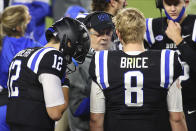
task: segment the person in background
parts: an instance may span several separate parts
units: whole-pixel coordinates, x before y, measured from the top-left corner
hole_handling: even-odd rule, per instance
[[[80,13],[84,14],[82,13],[87,13],[88,11],[84,8],[78,5],[74,5],[69,7],[68,8],[65,13],[64,16],[66,17],[70,17],[74,19],[76,19],[76,18]]]
[[[190,0],[189,6],[187,8],[187,12],[191,14],[195,14],[196,10],[196,1],[194,0]]]
[[[116,15],[119,10],[126,7],[127,5],[127,0],[92,0],[92,5],[91,3],[92,11],[104,11],[114,16]]]
[[[87,55],[85,60],[83,64],[76,66],[76,70],[74,73],[67,75],[68,79],[70,80],[69,101],[68,116],[68,120],[70,128],[71,131],[89,131],[89,122],[90,116],[89,118],[90,110],[90,88],[92,80],[89,75],[88,70],[92,57],[95,51],[104,50],[108,50],[110,47],[112,43],[111,39],[112,39],[113,28],[113,24],[112,19],[110,14],[103,12],[93,12],[86,16],[83,22],[85,22],[84,23],[88,29],[90,35],[91,41],[91,48]]]
[[[144,34],[146,30],[145,22],[145,18],[142,12],[134,8],[129,8],[125,9],[122,9],[113,19],[116,28],[116,32],[123,46],[123,50],[113,51],[109,51],[105,50],[96,52],[91,62],[89,69],[89,73],[93,80],[91,87],[90,104],[90,131],[131,131],[129,130],[137,131],[159,131],[166,125],[162,121],[164,112],[170,111],[170,122],[172,126],[172,131],[187,131],[186,123],[183,112],[181,90],[179,87],[178,77],[182,74],[182,67],[179,60],[178,55],[176,52],[170,50],[154,51],[152,50],[146,51],[143,44],[144,38]]]
[[[69,17],[75,19],[76,19],[76,18],[79,14],[83,14],[88,12],[86,9],[78,5],[72,5],[74,6],[69,6],[65,13],[64,12],[64,17]],[[44,34],[40,37],[39,42],[42,43],[43,45],[47,44],[47,41],[45,37],[45,34]]]
[[[128,5],[127,0],[92,0],[92,5],[91,3],[92,11],[104,11],[114,16],[115,16],[117,12],[121,9],[125,8]],[[114,50],[122,50],[122,45],[121,45],[119,40],[116,34],[115,29],[114,30],[112,39],[113,43],[111,49]]]
[[[1,16],[0,25],[0,45],[2,45],[2,50],[0,56],[0,83],[1,87],[0,96],[0,113],[1,111],[0,120],[0,130],[3,131],[9,131],[9,127],[7,125],[5,121],[6,116],[6,112],[8,97],[7,99],[8,93],[7,84],[8,76],[8,72],[10,63],[14,56],[20,51],[26,48],[33,47],[40,47],[41,45],[31,39],[24,36],[25,35],[25,31],[29,22],[30,22],[31,18],[27,7],[23,5],[17,5],[15,6],[8,6],[3,12]]]
[[[47,16],[53,17],[52,16],[52,10],[50,4],[50,0],[10,0],[10,5],[22,5],[20,4],[27,6],[29,10],[30,14],[32,18],[29,24],[28,25],[26,32],[26,35],[31,38],[35,40],[36,41],[40,41],[41,36],[44,34],[45,34],[45,29],[46,29],[45,25],[46,21],[45,21]],[[44,46],[45,44],[40,43]]]
[[[2,13],[5,8],[9,5],[9,0],[1,0],[0,3],[0,13]]]
[[[64,14],[68,9],[69,7],[77,5],[82,7],[88,11],[92,10],[91,9],[90,5],[91,5],[92,0],[53,0],[52,7],[52,11],[53,17],[55,21],[59,19],[64,16]]]
[[[107,12],[108,13],[112,15],[113,16],[115,16],[117,12],[121,9],[125,8],[128,4],[127,5],[127,0],[92,0],[91,6],[92,8],[92,12],[101,11]],[[111,47],[112,50],[117,50],[122,49],[122,47],[116,35],[115,30],[115,28],[113,33],[112,40],[113,43]],[[77,19],[81,20],[81,21],[88,15],[86,14],[80,14],[82,15],[78,15]]]
[[[90,40],[88,32],[85,26],[80,22],[70,18],[66,17],[54,23],[46,32],[46,38],[48,42],[44,47],[28,48],[17,53],[10,65],[9,70],[8,86],[9,92],[9,100],[7,108],[7,115],[6,119],[12,131],[54,131],[54,125],[55,121],[60,119],[64,111],[68,105],[68,90],[67,86],[69,83],[66,77],[66,73],[67,65],[71,63],[72,56],[78,63],[83,63],[86,55],[90,47]]]
[[[177,50],[180,54],[180,58],[182,62],[184,69],[185,74],[187,74],[180,77],[180,78],[182,82],[181,85],[182,85],[182,89],[183,107],[186,119],[187,125],[189,131],[195,131],[196,129],[196,95],[195,97],[196,89],[196,60],[195,62],[196,56],[196,15],[188,14],[187,14],[186,10],[189,3],[189,0],[162,0],[162,8],[164,8],[164,10],[166,17],[155,18],[151,18],[147,19],[146,23],[147,25],[147,30],[145,36],[145,38],[149,45],[150,49],[154,49],[158,50],[163,49],[168,49]]]

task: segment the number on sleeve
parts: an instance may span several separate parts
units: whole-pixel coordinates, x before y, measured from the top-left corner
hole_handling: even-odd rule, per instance
[[[63,63],[63,58],[59,56],[58,58],[56,54],[54,54],[54,64],[53,62],[52,68],[54,68],[58,70],[59,71],[63,68],[61,67]]]

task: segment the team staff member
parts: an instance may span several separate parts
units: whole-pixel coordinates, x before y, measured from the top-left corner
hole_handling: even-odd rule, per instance
[[[89,72],[92,77],[93,81],[91,89],[91,109],[90,107],[91,113],[90,127],[91,131],[131,131],[129,130],[138,131],[160,131],[165,125],[162,120],[164,112],[170,111],[170,121],[173,131],[187,131],[186,123],[184,117],[182,106],[182,101],[181,90],[177,87],[178,81],[175,80],[182,74],[182,68],[177,55],[174,51],[169,50],[155,51],[145,51],[143,43],[145,30],[146,30],[144,15],[137,9],[127,8],[119,12],[114,19],[117,34],[123,46],[123,51],[100,51],[95,53],[90,65]]]
[[[46,33],[46,37],[48,41],[47,45],[43,48],[30,48],[21,51],[15,56],[10,65],[9,70],[8,86],[9,92],[9,101],[7,109],[7,121],[12,131],[54,131],[54,121],[61,119],[62,114],[67,107],[68,103],[68,88],[63,88],[62,90],[61,84],[64,78],[67,64],[71,62],[71,57],[73,57],[78,61],[82,63],[89,49],[90,45],[90,41],[89,36],[87,30],[84,25],[80,22],[76,20],[66,17],[56,22],[53,26],[48,29]],[[67,84],[67,79],[65,79],[65,84]]]
[[[112,43],[111,38],[112,40],[113,28],[113,24],[111,15],[107,13],[99,11],[90,14],[85,17],[84,22],[89,32],[91,40],[91,45],[90,43],[91,51],[90,49],[83,64],[77,66],[75,72],[69,75],[68,74],[69,81],[70,79],[69,102],[69,111],[68,113],[69,117],[68,121],[69,121],[70,130],[73,131],[89,131],[90,109],[90,92],[92,79],[90,77],[88,71],[91,60],[93,55],[95,51],[106,50],[107,50],[111,47]]]
[[[116,15],[119,10],[126,7],[127,5],[127,0],[92,0],[92,5],[91,3],[92,9],[92,11],[104,11],[114,16]]]
[[[186,12],[186,7],[188,6],[189,0],[163,0],[162,2],[166,16],[167,17],[152,19],[147,19],[147,25],[146,40],[150,43],[151,49],[168,49],[179,50],[180,54],[181,54],[180,57],[184,66],[184,71],[189,73],[185,73],[190,75],[185,75],[181,77],[182,83],[181,82],[182,87],[183,105],[189,131],[195,131],[196,129],[196,95],[195,97],[196,90],[195,85],[196,87],[196,63],[195,59],[196,53],[196,15],[187,15]]]
[[[108,13],[112,15],[113,16],[115,16],[119,10],[124,8],[128,5],[127,0],[92,0],[92,5],[91,3],[92,9],[92,11],[103,11]],[[115,50],[122,49],[122,47],[115,33],[115,29],[114,31],[112,40],[114,44],[112,45],[111,49]]]

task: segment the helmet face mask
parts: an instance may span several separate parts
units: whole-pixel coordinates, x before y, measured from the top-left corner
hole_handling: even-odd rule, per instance
[[[87,54],[90,47],[90,38],[88,32],[88,31],[84,25],[80,22],[71,18],[67,17],[61,19],[60,20],[53,24],[53,26],[49,28],[46,32],[46,38],[48,42],[50,40],[52,36],[57,38],[60,42],[60,46],[59,51],[63,52],[64,58],[67,62],[67,63],[71,63],[72,61],[72,57],[79,63],[83,63],[85,59],[86,54]],[[68,47],[68,42],[70,42],[70,44]]]

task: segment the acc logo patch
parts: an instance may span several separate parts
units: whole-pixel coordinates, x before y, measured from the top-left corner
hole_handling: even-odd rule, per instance
[[[163,35],[159,35],[154,38],[158,41],[162,41],[163,39]]]

